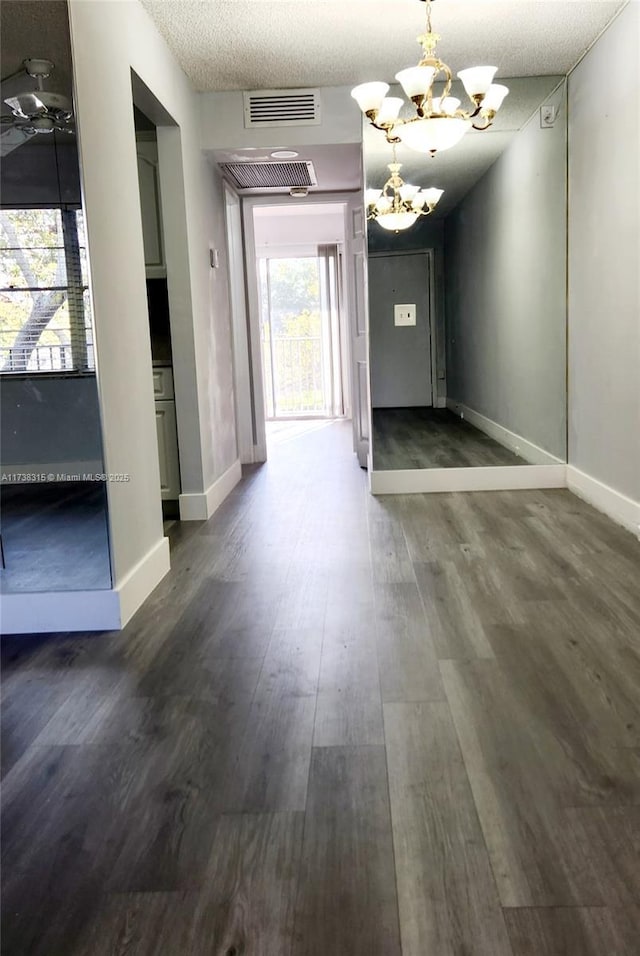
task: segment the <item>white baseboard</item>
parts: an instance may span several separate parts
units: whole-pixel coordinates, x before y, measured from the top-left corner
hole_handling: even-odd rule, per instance
[[[636,535],[640,537],[640,503],[626,496],[607,485],[581,471],[573,466],[567,466],[567,487],[572,492]]]
[[[107,631],[118,630],[121,624],[119,595],[113,589],[102,590],[40,592],[3,594],[0,599],[0,632],[4,634],[22,634],[88,631]]]
[[[94,476],[104,473],[104,464],[101,460],[82,461],[16,464],[9,464],[3,463],[1,471],[3,484],[21,483],[30,483],[22,480],[27,476],[35,476],[30,480],[34,483],[50,483],[68,481],[95,480],[90,477],[83,478],[83,476]],[[11,476],[16,476],[15,480]]]
[[[558,465],[565,464],[562,460],[522,437],[460,402],[453,399],[447,398],[446,407],[454,413],[510,450],[519,455],[532,465]]]
[[[117,585],[115,589],[119,599],[120,613],[120,627],[124,627],[157,585],[170,570],[170,552],[168,538],[163,537],[156,544],[128,573]]]
[[[373,495],[392,494],[426,493],[549,488],[566,488],[566,465],[555,465],[524,465],[426,469],[375,471],[371,472],[371,491]]]
[[[241,478],[241,464],[238,458],[205,492],[181,494],[179,498],[180,514],[180,520],[184,521],[197,520],[208,520],[222,503]]]
[[[438,408],[443,408],[447,407],[447,399],[444,397],[437,397],[436,401],[435,402],[435,407]]]

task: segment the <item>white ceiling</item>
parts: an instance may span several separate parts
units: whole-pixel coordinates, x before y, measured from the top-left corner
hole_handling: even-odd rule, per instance
[[[415,39],[424,29],[425,5],[417,0],[141,0],[197,90],[243,90],[348,85],[375,79],[391,81],[399,69],[416,64],[420,51]],[[433,5],[433,26],[442,37],[438,52],[454,71],[482,62],[499,64],[498,77],[567,74],[626,0],[449,0],[437,0]]]

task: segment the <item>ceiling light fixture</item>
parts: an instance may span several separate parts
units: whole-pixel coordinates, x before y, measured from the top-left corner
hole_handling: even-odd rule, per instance
[[[297,151],[285,149],[281,149],[270,153],[270,156],[275,159],[284,160],[292,159],[298,157],[299,153]]]
[[[387,165],[391,174],[382,190],[366,189],[365,200],[367,207],[367,219],[375,221],[384,228],[397,233],[412,226],[420,216],[426,216],[432,212],[443,194],[443,190],[433,187],[426,189],[404,183],[399,174],[402,165],[396,161],[395,144],[393,150],[393,162]]]
[[[459,99],[450,96],[452,81],[452,70],[436,56],[436,49],[440,36],[432,31],[431,14],[431,0],[426,0],[427,31],[417,38],[423,49],[423,56],[418,66],[403,70],[395,75],[415,108],[416,115],[406,119],[398,117],[404,102],[400,97],[386,97],[390,85],[383,82],[372,82],[359,85],[351,93],[362,111],[374,127],[385,132],[389,143],[402,142],[412,149],[434,155],[437,151],[451,148],[458,143],[470,128],[485,130],[491,126],[496,113],[509,90],[506,86],[491,83],[498,67],[484,66],[461,70],[458,74],[473,105],[473,111],[461,109]],[[439,76],[445,81],[440,97],[434,97],[433,84]],[[477,116],[480,122],[473,122]]]

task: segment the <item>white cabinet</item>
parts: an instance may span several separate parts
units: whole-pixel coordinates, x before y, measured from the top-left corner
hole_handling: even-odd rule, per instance
[[[163,241],[157,150],[156,141],[137,139],[137,156],[146,274],[148,278],[163,278],[166,274]]]
[[[161,490],[161,498],[166,499],[178,499],[180,492],[180,480],[177,427],[172,375],[172,370],[168,367],[154,367],[153,371],[156,423],[160,472]]]

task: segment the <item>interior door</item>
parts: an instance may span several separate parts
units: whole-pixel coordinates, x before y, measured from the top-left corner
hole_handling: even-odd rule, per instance
[[[424,407],[433,405],[429,267],[430,260],[427,252],[420,251],[394,254],[375,254],[371,256],[369,266],[369,316],[372,408],[384,408]],[[395,305],[413,305],[415,309],[415,325],[396,325]]]

